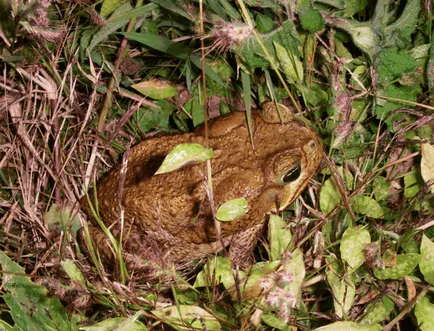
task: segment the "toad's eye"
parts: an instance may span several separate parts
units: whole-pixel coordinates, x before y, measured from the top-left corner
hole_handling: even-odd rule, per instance
[[[295,181],[300,177],[301,171],[301,163],[297,164],[293,167],[282,177],[282,181],[284,184],[288,184]]]
[[[309,143],[309,147],[312,149],[315,149],[316,147],[316,142],[313,140],[312,139]]]

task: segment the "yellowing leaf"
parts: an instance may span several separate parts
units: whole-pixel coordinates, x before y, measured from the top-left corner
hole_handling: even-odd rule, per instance
[[[425,143],[421,145],[421,152],[422,156],[421,161],[421,173],[422,177],[426,183],[430,182],[431,180],[431,192],[434,193],[434,146],[433,146],[428,143]]]
[[[174,87],[169,83],[164,81],[156,80],[151,80],[145,81],[130,86],[142,94],[151,98],[156,99],[166,99],[174,96],[178,94],[178,92],[175,87]]]

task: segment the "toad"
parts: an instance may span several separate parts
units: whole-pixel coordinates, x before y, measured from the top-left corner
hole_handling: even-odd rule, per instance
[[[124,258],[130,270],[140,265],[140,261],[169,262],[176,264],[201,258],[208,254],[217,252],[229,245],[229,253],[233,264],[243,266],[256,244],[258,232],[262,228],[267,214],[282,212],[299,196],[321,163],[323,148],[318,136],[313,130],[294,118],[288,108],[279,104],[280,116],[274,102],[267,102],[261,112],[252,112],[252,144],[245,113],[237,112],[211,120],[209,124],[209,146],[214,152],[211,162],[214,204],[216,208],[231,199],[244,198],[248,204],[248,212],[231,221],[221,223],[221,241],[217,240],[212,211],[204,183],[207,171],[205,163],[190,164],[170,173],[155,174],[167,154],[178,144],[195,143],[206,145],[204,128],[200,127],[193,132],[152,137],[141,142],[131,150],[126,167],[126,174],[121,177],[121,166],[111,169],[96,187],[96,194],[92,192],[81,199],[80,203],[89,220],[89,234],[94,247],[104,261],[115,261],[115,254],[110,241],[97,222],[91,210],[98,210],[100,220],[104,223],[121,245]]]

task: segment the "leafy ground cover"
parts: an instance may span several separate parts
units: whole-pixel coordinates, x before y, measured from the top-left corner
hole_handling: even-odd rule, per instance
[[[89,1],[4,0],[0,1],[0,184],[0,261],[2,274],[0,326],[6,330],[337,330],[434,330],[434,231],[434,175],[433,118],[434,55],[432,1],[339,0],[243,1],[213,0],[202,2],[162,0],[140,1],[105,0],[94,4]],[[256,251],[257,263],[248,270],[233,270],[228,259],[220,255],[194,264],[184,275],[162,269],[160,281],[154,284],[137,283],[133,275],[115,282],[102,269],[91,265],[76,243],[81,222],[75,210],[77,201],[102,173],[119,161],[123,152],[151,133],[187,131],[204,122],[204,103],[211,117],[239,109],[249,112],[271,98],[294,106],[297,116],[304,119],[320,134],[326,147],[325,164],[300,199],[285,214],[270,216],[267,233]]]

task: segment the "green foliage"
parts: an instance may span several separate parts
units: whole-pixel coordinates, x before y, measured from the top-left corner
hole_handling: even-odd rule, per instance
[[[69,319],[64,308],[61,304],[58,298],[50,296],[46,288],[31,281],[29,276],[25,275],[24,269],[14,262],[4,253],[0,251],[0,262],[3,273],[2,289],[6,292],[1,296],[10,310],[9,312],[16,325],[14,329],[30,331],[57,330],[78,330],[78,326],[74,320]]]
[[[204,162],[208,160],[212,157],[213,153],[212,149],[207,149],[199,144],[189,143],[191,144],[180,144],[174,147],[167,155],[163,161],[161,165],[155,174],[157,175],[175,171],[193,163],[200,163]]]
[[[234,199],[226,202],[219,207],[217,211],[215,216],[217,220],[224,222],[235,220],[237,218],[247,213],[248,209],[248,205],[247,201],[243,198],[237,198],[239,199]]]
[[[390,323],[403,311],[399,301],[409,308],[402,317],[422,330],[433,330],[433,306],[428,295],[420,295],[413,311],[409,305],[411,290],[407,282],[417,282],[416,291],[434,284],[431,219],[434,207],[432,180],[432,118],[434,62],[432,14],[420,0],[387,1],[300,0],[287,3],[270,0],[211,0],[203,3],[204,36],[200,32],[199,3],[173,0],[132,1],[104,0],[97,4],[71,6],[66,2],[0,1],[0,65],[4,77],[0,89],[5,125],[0,127],[1,228],[0,240],[8,255],[0,254],[3,272],[3,299],[12,319],[0,320],[0,327],[9,330],[78,329],[75,312],[82,316],[84,330],[156,329],[170,326],[176,329],[235,330],[245,328],[290,330],[296,320],[298,329],[337,330],[369,330],[391,329]],[[260,154],[263,142],[256,142],[254,133],[258,128],[249,115],[266,100],[283,100],[294,106],[294,115],[321,134],[327,157],[319,174],[309,184],[310,190],[282,216],[269,215],[267,240],[261,237],[250,269],[235,269],[228,257],[212,257],[203,264],[176,265],[187,274],[159,266],[155,282],[141,282],[134,271],[122,284],[111,281],[118,271],[118,260],[104,271],[89,266],[74,242],[82,222],[77,215],[61,205],[58,199],[72,201],[85,192],[82,188],[118,158],[117,152],[125,150],[149,132],[189,131],[204,122],[204,104],[212,117],[236,110],[246,110],[254,152]],[[6,256],[12,256],[33,275],[50,278],[67,277],[73,285],[79,283],[92,298],[90,306],[67,302],[68,314],[58,299],[24,275],[24,270]],[[212,151],[190,144],[172,152],[162,171],[169,172],[211,158]],[[259,206],[234,199],[218,209],[217,219],[230,221]],[[109,236],[118,258],[122,259],[122,246]],[[264,187],[272,185],[268,180],[269,168],[264,166]],[[366,293],[373,297],[368,303],[359,298]],[[205,197],[197,208],[207,207],[208,201]],[[278,210],[280,195],[265,198],[275,199]],[[171,235],[163,229],[155,235]],[[206,87],[201,80],[204,66]],[[381,291],[392,287],[395,293]],[[205,47],[202,61],[201,42]]]

